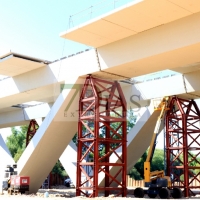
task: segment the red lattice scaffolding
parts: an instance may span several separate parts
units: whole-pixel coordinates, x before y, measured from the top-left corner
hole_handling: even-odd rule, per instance
[[[200,152],[200,112],[198,106],[194,100],[187,100],[176,97],[172,97],[170,104],[170,109],[167,113],[166,118],[166,151],[167,171],[167,175],[172,177],[172,185],[183,189],[186,198],[190,196],[195,194],[191,189],[200,189],[200,186],[194,186],[195,182],[200,183],[200,158],[199,160]]]
[[[27,147],[29,143],[35,134],[39,127],[39,126],[36,121],[37,120],[32,119],[29,124],[28,131],[27,129],[26,142],[26,147]]]
[[[127,144],[126,121],[126,103],[120,86],[118,82],[112,82],[95,78],[88,76],[83,87],[79,103],[78,141],[77,166],[77,177],[76,194],[77,196],[84,195],[88,197],[97,197],[101,191],[106,196],[110,195],[110,191],[115,192],[116,196],[126,196],[126,179],[127,157],[126,142]],[[110,160],[110,156],[118,158],[117,162]],[[104,186],[99,186],[99,182],[104,178]],[[109,170],[112,166],[114,173]]]

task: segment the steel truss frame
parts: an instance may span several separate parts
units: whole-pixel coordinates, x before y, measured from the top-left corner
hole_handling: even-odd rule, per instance
[[[27,147],[29,143],[35,134],[39,127],[39,126],[36,121],[35,119],[32,119],[29,124],[28,131],[27,129],[26,142],[26,147]]]
[[[78,134],[77,171],[76,194],[77,196],[84,195],[87,197],[96,197],[103,191],[105,196],[109,196],[110,191],[115,191],[115,196],[126,196],[126,179],[127,157],[127,151],[126,147],[127,143],[127,135],[126,128],[127,130],[126,113],[126,102],[120,86],[118,82],[112,82],[95,78],[89,75],[86,79],[82,90],[79,102],[79,111]],[[117,162],[110,160],[111,155],[118,158]],[[105,177],[104,186],[98,184]]]
[[[194,182],[200,183],[200,162],[197,157],[200,157],[200,127],[199,129],[200,121],[200,112],[198,106],[194,100],[189,100],[183,99],[176,97],[172,97],[169,107],[170,109],[166,115],[166,153],[167,171],[167,175],[172,177],[172,187],[178,187],[183,189],[185,197],[188,197],[195,194],[191,189],[199,188],[200,190],[200,186],[194,186]],[[197,163],[199,166],[195,166],[194,163]]]

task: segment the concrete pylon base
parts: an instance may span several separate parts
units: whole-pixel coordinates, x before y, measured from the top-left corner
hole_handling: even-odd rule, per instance
[[[61,93],[48,114],[20,158],[18,162],[18,170],[20,175],[26,176],[30,176],[30,193],[36,193],[45,179],[48,175],[59,158],[64,151],[66,147],[70,142],[72,138],[77,131],[78,112],[77,112],[79,96],[79,91],[77,86],[82,83],[82,78],[72,78],[64,85]]]

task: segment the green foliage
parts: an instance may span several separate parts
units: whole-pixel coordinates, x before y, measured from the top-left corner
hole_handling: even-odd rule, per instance
[[[198,166],[200,163],[200,158],[196,157],[196,155],[190,151],[188,153],[188,157],[189,165],[192,166]]]
[[[67,176],[67,174],[64,168],[60,162],[59,160],[58,160],[52,170],[53,175],[54,174],[58,174],[63,177],[66,176]]]
[[[61,174],[62,177],[67,177],[68,175],[66,171],[64,169]]]
[[[72,140],[77,147],[78,139],[78,134],[76,133],[72,139]]]
[[[26,148],[19,148],[17,151],[17,152],[14,157],[15,162],[17,162],[21,156],[25,149]]]
[[[200,158],[195,154],[193,152],[189,151],[188,154],[188,166],[195,167],[199,167],[200,165]],[[181,168],[176,168],[178,169],[174,169],[173,173],[174,173],[176,177],[180,177],[180,180],[183,181],[184,181],[184,170]],[[179,159],[178,159],[173,162],[173,166],[182,166],[183,164],[183,152],[182,152],[179,157]],[[199,174],[200,173],[200,169],[190,169],[189,172],[189,177],[195,176]]]
[[[137,118],[134,114],[132,110],[128,110],[127,113],[127,135],[131,129],[132,129],[136,122]]]
[[[151,167],[151,171],[155,171],[157,170],[161,171],[159,170],[164,170],[164,151],[161,149],[155,149],[154,155],[152,160]]]
[[[20,130],[19,130],[14,127],[11,128],[12,134],[8,137],[7,138],[6,144],[11,153],[12,156],[15,161],[16,162],[17,162],[25,149],[26,138],[26,134],[28,127],[29,126],[22,126],[21,125]]]
[[[200,174],[200,169],[195,169],[195,174]],[[197,164],[197,167],[200,167],[200,164]]]
[[[136,180],[140,180],[144,179],[144,162],[146,161],[147,155],[147,150],[138,161],[134,166],[133,169],[131,169],[129,173],[130,177]],[[154,153],[154,154],[151,165],[151,171],[162,170],[164,170],[164,151],[161,149],[156,149]]]
[[[139,173],[137,169],[134,167],[130,170],[129,175],[129,176],[135,180],[142,180],[143,178],[144,177],[140,174],[142,173]]]
[[[147,153],[148,150],[147,150],[138,161],[135,165],[130,171],[129,173],[130,177],[136,180],[140,180],[144,179],[144,162],[146,161]],[[160,149],[155,149],[154,155],[151,164],[151,171],[162,170],[164,170],[164,150]],[[195,160],[191,159],[195,157],[193,153],[191,152],[190,151],[189,160],[193,160],[190,164],[190,166],[200,166],[200,158],[197,158],[197,161],[193,161]],[[180,176],[180,180],[184,180],[183,170],[181,169],[177,169],[177,170],[173,172],[178,175],[176,176]],[[198,169],[192,170],[191,168],[190,172],[196,174],[200,173],[200,169]],[[183,164],[175,160],[174,164],[175,166],[179,166]],[[180,158],[180,161],[184,160],[183,159],[182,155]]]
[[[147,155],[147,152],[145,152],[142,156],[130,171],[129,173],[130,177],[136,180],[142,180],[144,177],[144,163],[146,159]]]

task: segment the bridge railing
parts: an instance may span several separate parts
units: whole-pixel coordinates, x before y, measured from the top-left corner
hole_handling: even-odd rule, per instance
[[[134,2],[136,0],[102,0],[96,4],[92,5],[89,7],[85,9],[80,11],[80,12],[74,14],[69,17],[69,23],[68,28],[71,28],[85,22],[101,15],[108,12],[120,7],[121,6],[126,4],[130,2]]]
[[[165,78],[169,78],[173,76],[180,75],[179,73],[171,71],[172,72],[166,72],[166,70],[160,72],[149,74],[144,75],[142,76],[133,78],[132,80],[134,83],[135,84],[146,82],[151,81],[157,80]]]

